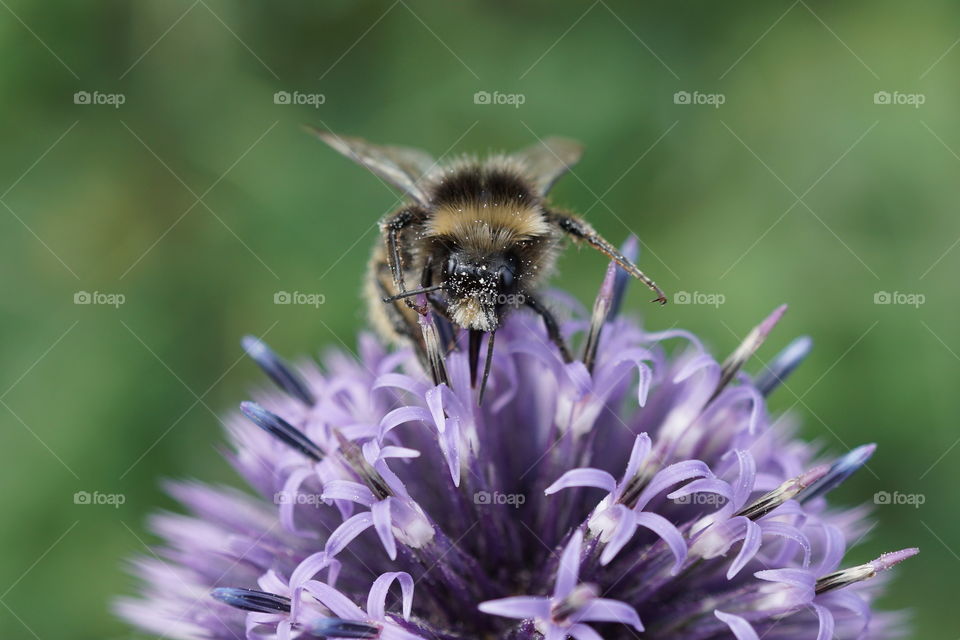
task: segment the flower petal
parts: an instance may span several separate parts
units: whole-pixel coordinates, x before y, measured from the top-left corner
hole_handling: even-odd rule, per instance
[[[370,512],[362,512],[351,517],[342,523],[331,534],[326,542],[325,551],[329,557],[334,557],[348,545],[352,540],[369,527],[373,525],[373,518]]]
[[[565,631],[576,640],[604,640],[602,636],[589,626],[584,624],[574,624]]]
[[[739,616],[722,612],[718,610],[714,610],[714,615],[728,626],[738,640],[759,640],[757,633],[745,619]]]
[[[411,613],[414,585],[412,577],[407,572],[389,572],[381,575],[375,580],[368,594],[367,607],[367,613],[372,619],[379,620],[385,619],[385,601],[392,583],[396,580],[401,585],[403,619],[409,619]]]
[[[376,502],[376,499],[368,487],[362,484],[356,482],[345,480],[332,480],[325,483],[323,488],[323,492],[321,496],[323,500],[345,500],[361,504],[369,508]]]
[[[380,437],[381,439],[390,431],[400,425],[409,422],[421,422],[429,424],[433,422],[431,414],[428,410],[422,407],[414,406],[404,406],[389,412],[380,420]]]
[[[601,598],[595,598],[570,617],[575,621],[616,622],[632,626],[638,631],[643,632],[644,628],[635,609],[627,603],[617,600]]]
[[[565,598],[576,586],[579,574],[580,560],[583,537],[583,530],[577,529],[571,537],[561,556],[557,570],[556,582],[554,592],[554,598]]]
[[[834,617],[828,608],[817,604],[812,605],[818,616],[819,622],[819,630],[816,640],[830,640],[834,637],[835,623]]]
[[[613,476],[609,472],[591,468],[579,468],[567,471],[551,485],[545,489],[544,493],[550,495],[564,489],[575,487],[590,487],[602,489],[609,493],[613,492],[617,484]]]
[[[672,464],[657,472],[643,491],[637,501],[635,510],[640,511],[649,503],[651,499],[669,487],[694,478],[699,478],[713,476],[706,464],[698,460],[688,460]]]
[[[744,518],[746,526],[746,531],[740,551],[734,561],[729,568],[726,575],[729,580],[735,577],[739,572],[756,554],[760,548],[762,536],[762,531],[760,525],[748,519]]]
[[[304,590],[329,609],[335,616],[349,620],[364,620],[368,617],[355,603],[336,589],[320,581],[310,580],[303,585]]]
[[[374,527],[387,553],[391,560],[396,560],[396,544],[392,528],[390,508],[393,498],[389,497],[372,505],[370,513],[371,513]]]
[[[297,499],[300,485],[315,473],[312,467],[300,467],[293,470],[286,480],[280,494],[279,516],[282,525],[287,531],[306,537],[317,538],[316,532],[308,530],[300,530],[296,527],[294,515],[295,509],[299,503]]]
[[[550,599],[545,597],[525,596],[516,596],[481,602],[478,607],[481,612],[493,615],[517,619],[550,619]]]
[[[634,512],[624,505],[620,504],[603,511],[598,517],[603,519],[604,530],[602,535],[608,538],[600,557],[601,564],[605,566],[614,559],[620,551],[634,535],[638,526]],[[612,535],[607,531],[612,528]]]
[[[647,433],[641,433],[635,437],[629,460],[623,477],[628,481],[636,476],[641,466],[648,456],[652,446],[650,438]]]
[[[667,544],[674,556],[676,561],[672,570],[673,575],[677,573],[687,558],[687,547],[685,539],[676,526],[658,514],[648,512],[634,513],[634,518],[637,525],[650,529],[660,537]]]

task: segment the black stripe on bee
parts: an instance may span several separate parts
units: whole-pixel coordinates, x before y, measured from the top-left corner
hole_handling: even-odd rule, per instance
[[[528,183],[523,177],[504,169],[479,166],[470,166],[455,171],[447,176],[435,186],[433,193],[433,204],[438,205],[448,205],[469,202],[475,202],[483,204],[501,204],[509,202],[527,203],[533,200],[533,193]]]

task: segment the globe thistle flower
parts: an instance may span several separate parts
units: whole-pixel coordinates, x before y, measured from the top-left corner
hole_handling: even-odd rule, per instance
[[[780,307],[753,330],[729,358],[719,363],[690,333],[678,330],[649,332],[617,314],[627,279],[612,263],[590,314],[560,292],[554,295],[568,341],[580,336],[582,359],[566,364],[535,318],[515,313],[499,331],[485,398],[479,403],[465,352],[439,317],[421,319],[429,358],[422,364],[408,348],[388,353],[371,336],[361,336],[358,356],[333,351],[321,367],[309,361],[292,367],[256,338],[245,338],[243,347],[280,390],[259,392],[228,420],[229,460],[257,495],[195,482],[170,482],[168,490],[191,514],[158,513],[149,524],[165,544],[132,566],[142,583],[142,596],[118,600],[117,613],[139,628],[169,638],[368,638],[416,640],[656,638],[660,640],[890,638],[902,635],[902,615],[873,611],[872,603],[884,581],[871,579],[918,551],[908,548],[851,568],[844,551],[868,529],[867,512],[828,505],[828,493],[867,462],[875,445],[861,446],[835,460],[821,459],[811,445],[796,439],[790,418],[769,418],[765,399],[808,354],[810,339],[796,339],[755,379],[742,370],[786,310]]]

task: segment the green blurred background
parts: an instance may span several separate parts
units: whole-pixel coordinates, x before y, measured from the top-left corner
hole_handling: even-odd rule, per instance
[[[914,609],[918,639],[960,637],[958,609],[957,420],[960,351],[958,269],[960,6],[953,2],[657,2],[301,2],[37,2],[0,1],[0,193],[0,323],[3,519],[0,541],[0,635],[5,638],[132,638],[107,610],[111,595],[132,590],[122,562],[152,540],[142,526],[147,512],[172,505],[157,489],[160,477],[236,481],[216,450],[223,442],[217,415],[235,406],[262,377],[238,349],[243,333],[263,335],[279,352],[290,355],[353,344],[364,322],[358,288],[377,219],[397,201],[379,182],[303,133],[301,122],[384,142],[421,146],[437,154],[518,148],[553,133],[584,141],[586,158],[554,191],[554,201],[584,213],[611,240],[636,232],[646,247],[640,263],[664,288],[700,304],[646,305],[649,293],[634,287],[627,306],[654,329],[680,325],[698,332],[722,356],[773,307],[787,301],[791,309],[758,358],[765,361],[793,336],[807,333],[816,341],[812,357],[771,400],[774,411],[793,410],[803,422],[802,434],[835,453],[870,440],[881,445],[870,465],[834,494],[842,504],[872,503],[875,490],[923,495],[924,504],[877,506],[877,527],[848,553],[851,562],[867,561],[883,551],[918,544],[923,554],[899,568],[884,605]],[[582,300],[590,301],[606,266],[599,254],[570,250],[562,259],[560,280]],[[73,504],[76,491],[123,494],[122,507]],[[278,291],[323,294],[323,306],[273,304]],[[123,294],[123,305],[74,304],[76,293]],[[474,103],[478,91],[522,95],[523,105]],[[323,97],[323,105],[275,103],[277,91]],[[875,304],[878,292],[898,293],[891,304]]]

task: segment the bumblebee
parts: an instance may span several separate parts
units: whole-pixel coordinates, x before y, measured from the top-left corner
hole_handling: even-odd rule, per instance
[[[540,297],[540,288],[551,272],[565,238],[586,244],[606,255],[657,294],[655,301],[665,305],[666,297],[657,285],[579,216],[553,208],[545,198],[553,184],[580,159],[582,148],[576,141],[553,137],[514,153],[491,156],[483,161],[467,157],[443,164],[435,160],[426,152],[414,148],[375,145],[364,140],[312,129],[322,141],[403,192],[408,202],[379,221],[381,239],[375,246],[369,262],[365,289],[372,325],[388,341],[413,343],[423,362],[428,362],[428,349],[417,318],[432,309],[454,329],[468,330],[471,378],[475,386],[482,334],[489,334],[483,382],[489,372],[494,336],[508,311],[524,306],[542,317],[548,335],[566,362],[573,360],[555,318]]]

